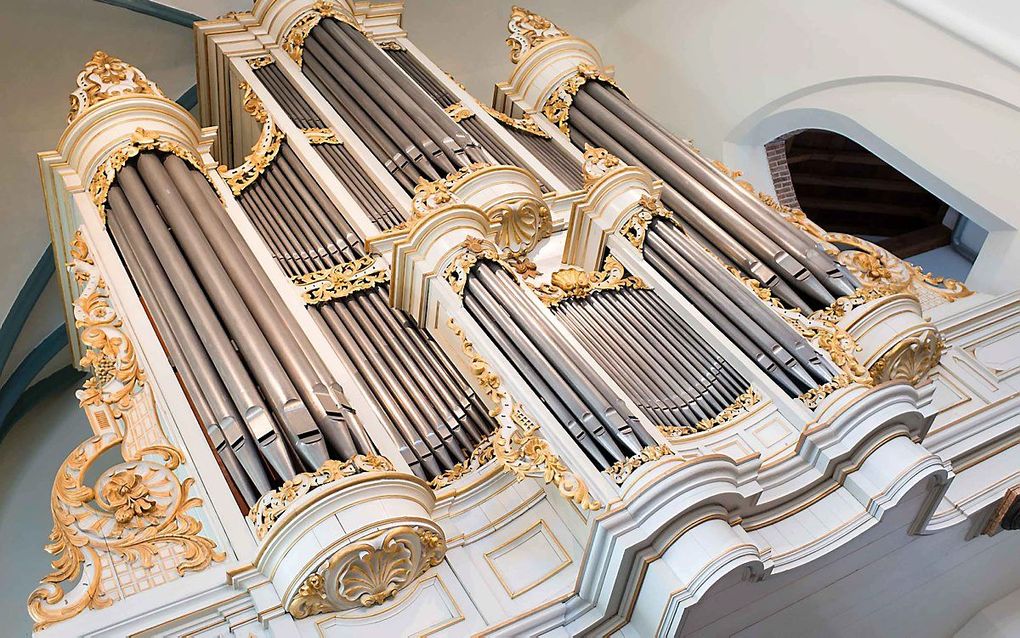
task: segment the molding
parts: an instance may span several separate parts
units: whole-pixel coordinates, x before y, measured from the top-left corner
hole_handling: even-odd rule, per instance
[[[149,0],[95,0],[98,2],[125,9],[177,25],[191,28],[194,22],[204,20],[201,16],[170,6]]]
[[[12,350],[20,334],[32,311],[53,275],[56,269],[53,246],[49,243],[23,284],[2,323],[0,327],[0,370],[4,369],[8,361]]]

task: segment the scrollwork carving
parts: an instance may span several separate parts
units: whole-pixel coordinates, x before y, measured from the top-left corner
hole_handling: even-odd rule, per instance
[[[545,203],[536,199],[521,199],[493,207],[487,213],[490,223],[497,227],[495,241],[507,257],[519,257],[528,253],[537,246],[540,241],[552,235],[553,229],[551,213]]]
[[[586,189],[591,187],[603,177],[621,164],[620,159],[605,149],[600,147],[593,147],[586,143],[583,155],[582,171],[583,177],[583,184]]]
[[[86,609],[106,607],[138,591],[206,567],[225,558],[212,541],[200,535],[203,526],[189,512],[203,503],[192,495],[193,478],[181,479],[175,471],[186,461],[182,452],[168,440],[160,422],[152,392],[137,361],[132,341],[109,301],[109,292],[79,230],[71,243],[71,269],[82,290],[74,304],[76,326],[82,330],[82,344],[88,349],[80,362],[94,373],[77,394],[94,433],[71,452],[58,470],[50,497],[54,524],[46,550],[58,557],[51,563],[54,570],[28,598],[28,609],[37,630],[72,617]],[[86,484],[86,474],[101,455],[118,447],[122,460],[100,474],[93,487]],[[62,586],[69,581],[77,581],[69,592]]]
[[[138,127],[124,145],[112,151],[99,166],[90,181],[88,190],[92,201],[95,205],[104,224],[106,219],[105,205],[109,192],[118,172],[125,166],[130,159],[147,150],[154,150],[174,154],[190,164],[208,179],[199,159],[193,152],[174,141],[162,138],[160,134]]]
[[[441,562],[446,553],[446,541],[439,533],[421,526],[404,525],[387,530],[356,544],[348,545],[337,552],[322,566],[306,578],[288,605],[288,610],[294,618],[301,619],[311,615],[379,605],[416,579],[423,573]]]
[[[870,372],[877,383],[888,381],[905,381],[915,386],[924,382],[939,362],[945,344],[937,329],[931,329],[920,334],[910,336],[900,341],[882,356],[871,368]]]
[[[258,138],[243,163],[232,169],[222,165],[217,169],[231,189],[234,195],[238,195],[267,169],[278,153],[284,136],[265,109],[261,101],[247,82],[240,82],[239,87],[244,91],[243,100],[243,110],[263,125]]]
[[[543,43],[557,38],[569,35],[546,18],[518,6],[513,6],[508,23],[509,36],[505,41],[510,47],[510,59],[512,63],[517,64],[524,54]]]
[[[638,454],[616,462],[605,471],[614,481],[618,485],[623,485],[633,472],[642,465],[657,460],[674,453],[672,449],[667,445],[653,445],[643,448]]]
[[[301,291],[301,300],[310,306],[345,297],[359,291],[366,290],[388,281],[389,275],[381,258],[377,255],[370,254],[352,261],[345,262],[330,268],[294,276],[291,280]]]
[[[656,218],[672,219],[672,213],[664,206],[659,198],[646,195],[640,199],[638,211],[631,216],[620,229],[619,233],[627,239],[638,250],[642,249],[647,234],[647,230],[652,221]]]
[[[381,456],[369,454],[357,455],[346,461],[328,460],[314,472],[301,473],[284,482],[282,486],[263,495],[250,510],[248,517],[255,529],[256,537],[260,539],[264,537],[284,514],[292,503],[302,496],[317,488],[360,473],[395,471],[395,468],[389,460]]]
[[[303,52],[305,41],[311,31],[323,18],[332,18],[348,24],[360,31],[364,31],[354,18],[332,2],[319,0],[305,12],[300,15],[291,26],[284,37],[281,45],[285,52],[301,67],[303,60]]]
[[[735,400],[714,417],[702,419],[696,423],[694,427],[686,426],[658,426],[660,431],[668,437],[679,437],[709,430],[729,422],[748,412],[762,400],[762,396],[753,387],[749,387],[746,391],[737,396]]]
[[[77,89],[70,95],[70,111],[66,122],[71,123],[93,106],[112,97],[132,94],[166,98],[161,90],[138,69],[102,51],[96,51],[76,78]]]
[[[562,81],[554,90],[543,107],[543,112],[549,121],[558,127],[569,140],[570,135],[569,120],[569,109],[577,92],[588,80],[597,80],[608,84],[620,90],[614,79],[602,70],[588,63],[582,63],[577,66],[576,72]]]
[[[551,276],[551,283],[533,287],[545,306],[552,307],[568,299],[584,298],[596,292],[618,290],[623,288],[644,289],[649,287],[637,276],[626,276],[624,266],[610,254],[604,261],[602,270],[589,272],[572,267],[555,271]]]

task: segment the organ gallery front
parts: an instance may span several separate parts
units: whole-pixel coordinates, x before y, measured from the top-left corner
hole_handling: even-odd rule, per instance
[[[77,395],[92,433],[53,471],[53,569],[27,601],[39,635],[156,636],[675,636],[712,586],[736,577],[765,582],[824,558],[909,502],[910,535],[968,524],[977,535],[1001,532],[1016,425],[1003,418],[1019,373],[986,357],[1009,333],[1018,299],[983,295],[926,273],[862,238],[827,231],[745,181],[642,110],[592,44],[524,8],[507,8],[512,74],[497,86],[492,106],[477,100],[412,44],[401,27],[402,2],[258,0],[251,10],[196,24],[199,120],[164,95],[155,80],[111,52],[96,52],[75,81],[66,132],[39,161],[76,361],[92,373]]]

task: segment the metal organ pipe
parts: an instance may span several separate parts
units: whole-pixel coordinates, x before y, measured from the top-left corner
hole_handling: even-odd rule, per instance
[[[615,462],[637,453],[641,448],[654,442],[623,401],[587,363],[572,356],[570,345],[530,303],[525,294],[501,266],[485,260],[473,269],[464,297],[466,307],[491,337],[512,360],[530,384],[536,387],[553,412],[595,463],[604,469]]]
[[[405,459],[416,474],[429,480],[464,460],[493,428],[484,407],[427,334],[387,303],[388,295],[384,284],[343,297],[308,307],[327,334],[333,337],[340,353],[364,381],[380,407]],[[263,174],[242,192],[238,199],[290,276],[307,274],[365,256],[362,243],[342,214],[324,192],[285,140],[276,158]],[[292,254],[309,255],[310,259],[287,259]]]

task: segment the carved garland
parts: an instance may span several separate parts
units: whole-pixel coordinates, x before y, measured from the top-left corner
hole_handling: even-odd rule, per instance
[[[539,428],[524,411],[522,406],[501,388],[501,380],[478,354],[459,326],[451,317],[447,325],[460,340],[464,352],[471,362],[471,369],[482,390],[493,404],[490,414],[500,424],[493,436],[493,455],[506,471],[510,472],[520,480],[526,477],[534,477],[556,486],[560,494],[582,509],[594,511],[601,509],[603,505],[591,496],[583,480],[571,471],[538,433]]]
[[[667,445],[664,444],[660,445],[653,445],[645,447],[637,454],[626,459],[618,461],[605,471],[618,485],[623,485],[632,473],[642,465],[662,458],[666,456],[674,454],[673,450]]]
[[[493,445],[494,436],[490,435],[481,441],[472,452],[468,459],[457,463],[449,470],[434,478],[430,483],[433,490],[437,491],[450,485],[469,473],[482,467],[495,458],[495,451]]]
[[[292,277],[291,281],[301,290],[301,299],[308,305],[315,305],[342,298],[362,290],[367,290],[388,281],[389,275],[384,262],[376,255],[367,255],[358,259],[340,264],[334,267]]]
[[[753,387],[749,387],[746,391],[735,398],[733,402],[714,417],[700,420],[693,426],[658,426],[660,431],[668,437],[679,437],[709,430],[731,421],[748,412],[757,404],[762,401],[762,397]]]
[[[77,89],[70,94],[70,110],[67,120],[69,124],[94,105],[112,97],[131,94],[152,96],[166,99],[161,90],[138,69],[102,51],[96,51],[76,78]]]
[[[346,461],[328,460],[315,471],[302,473],[284,482],[282,486],[263,495],[252,508],[247,517],[255,527],[256,537],[261,540],[284,514],[289,506],[300,497],[317,488],[360,473],[394,471],[394,467],[389,460],[381,456],[369,454],[357,455]]]
[[[234,195],[238,195],[267,169],[278,153],[284,136],[265,109],[263,104],[249,84],[243,81],[238,86],[244,91],[243,100],[243,110],[263,125],[259,137],[253,146],[250,154],[245,157],[243,163],[232,169],[222,165],[217,169],[231,189]]]
[[[549,121],[556,125],[566,137],[570,139],[569,116],[569,109],[577,92],[588,80],[595,80],[607,83],[622,92],[615,80],[602,70],[588,63],[582,63],[577,66],[575,73],[562,80],[547,100],[543,108],[543,112]]]
[[[174,141],[161,138],[160,134],[139,127],[134,132],[125,145],[114,150],[99,166],[90,181],[88,190],[92,201],[96,206],[101,219],[105,225],[106,217],[105,206],[109,192],[118,172],[125,166],[130,159],[147,150],[154,150],[173,154],[190,164],[208,179],[198,157],[191,151]]]
[[[110,303],[108,290],[79,230],[71,243],[69,268],[83,289],[74,304],[76,327],[81,329],[81,341],[87,349],[80,363],[94,372],[77,395],[95,434],[75,448],[59,468],[50,498],[54,524],[46,550],[58,556],[52,563],[53,570],[29,596],[28,609],[38,631],[53,623],[71,618],[87,608],[104,608],[155,582],[164,582],[224,559],[224,554],[215,551],[215,543],[199,534],[203,526],[187,511],[202,505],[201,499],[190,496],[194,478],[180,479],[174,470],[185,462],[183,453],[168,440],[160,422],[152,391],[136,358],[132,341]],[[101,473],[93,486],[85,485],[86,475],[102,454],[117,447],[123,460]],[[63,589],[67,581],[77,581],[69,593]]]
[[[326,127],[322,128],[306,128],[300,129],[311,145],[319,145],[323,144],[342,145],[342,141],[338,139],[333,129]]]
[[[538,46],[553,39],[564,37],[569,35],[546,18],[518,6],[513,6],[508,23],[509,36],[505,41],[511,48],[510,59],[513,64],[517,64],[525,53]]]
[[[483,103],[476,101],[478,105],[490,116],[506,126],[519,131],[545,139],[550,139],[550,136],[537,125],[531,116],[526,114],[520,118],[513,118]],[[473,116],[476,114],[461,102],[457,102],[443,109],[454,122],[460,122]]]
[[[379,605],[430,568],[440,563],[445,555],[445,539],[430,529],[415,525],[397,527],[380,532],[364,541],[344,547],[332,556],[302,583],[286,610],[295,618],[301,619],[311,615]]]
[[[363,32],[362,28],[353,18],[331,2],[319,0],[305,12],[298,17],[287,32],[281,45],[285,52],[300,66],[304,63],[302,59],[305,41],[311,31],[323,18],[332,18],[350,25]]]
[[[625,288],[644,289],[649,287],[637,276],[625,276],[624,266],[610,254],[605,260],[601,271],[587,272],[573,267],[555,271],[551,276],[551,283],[532,287],[546,307],[553,307],[566,300],[584,298],[596,292],[618,290]]]

